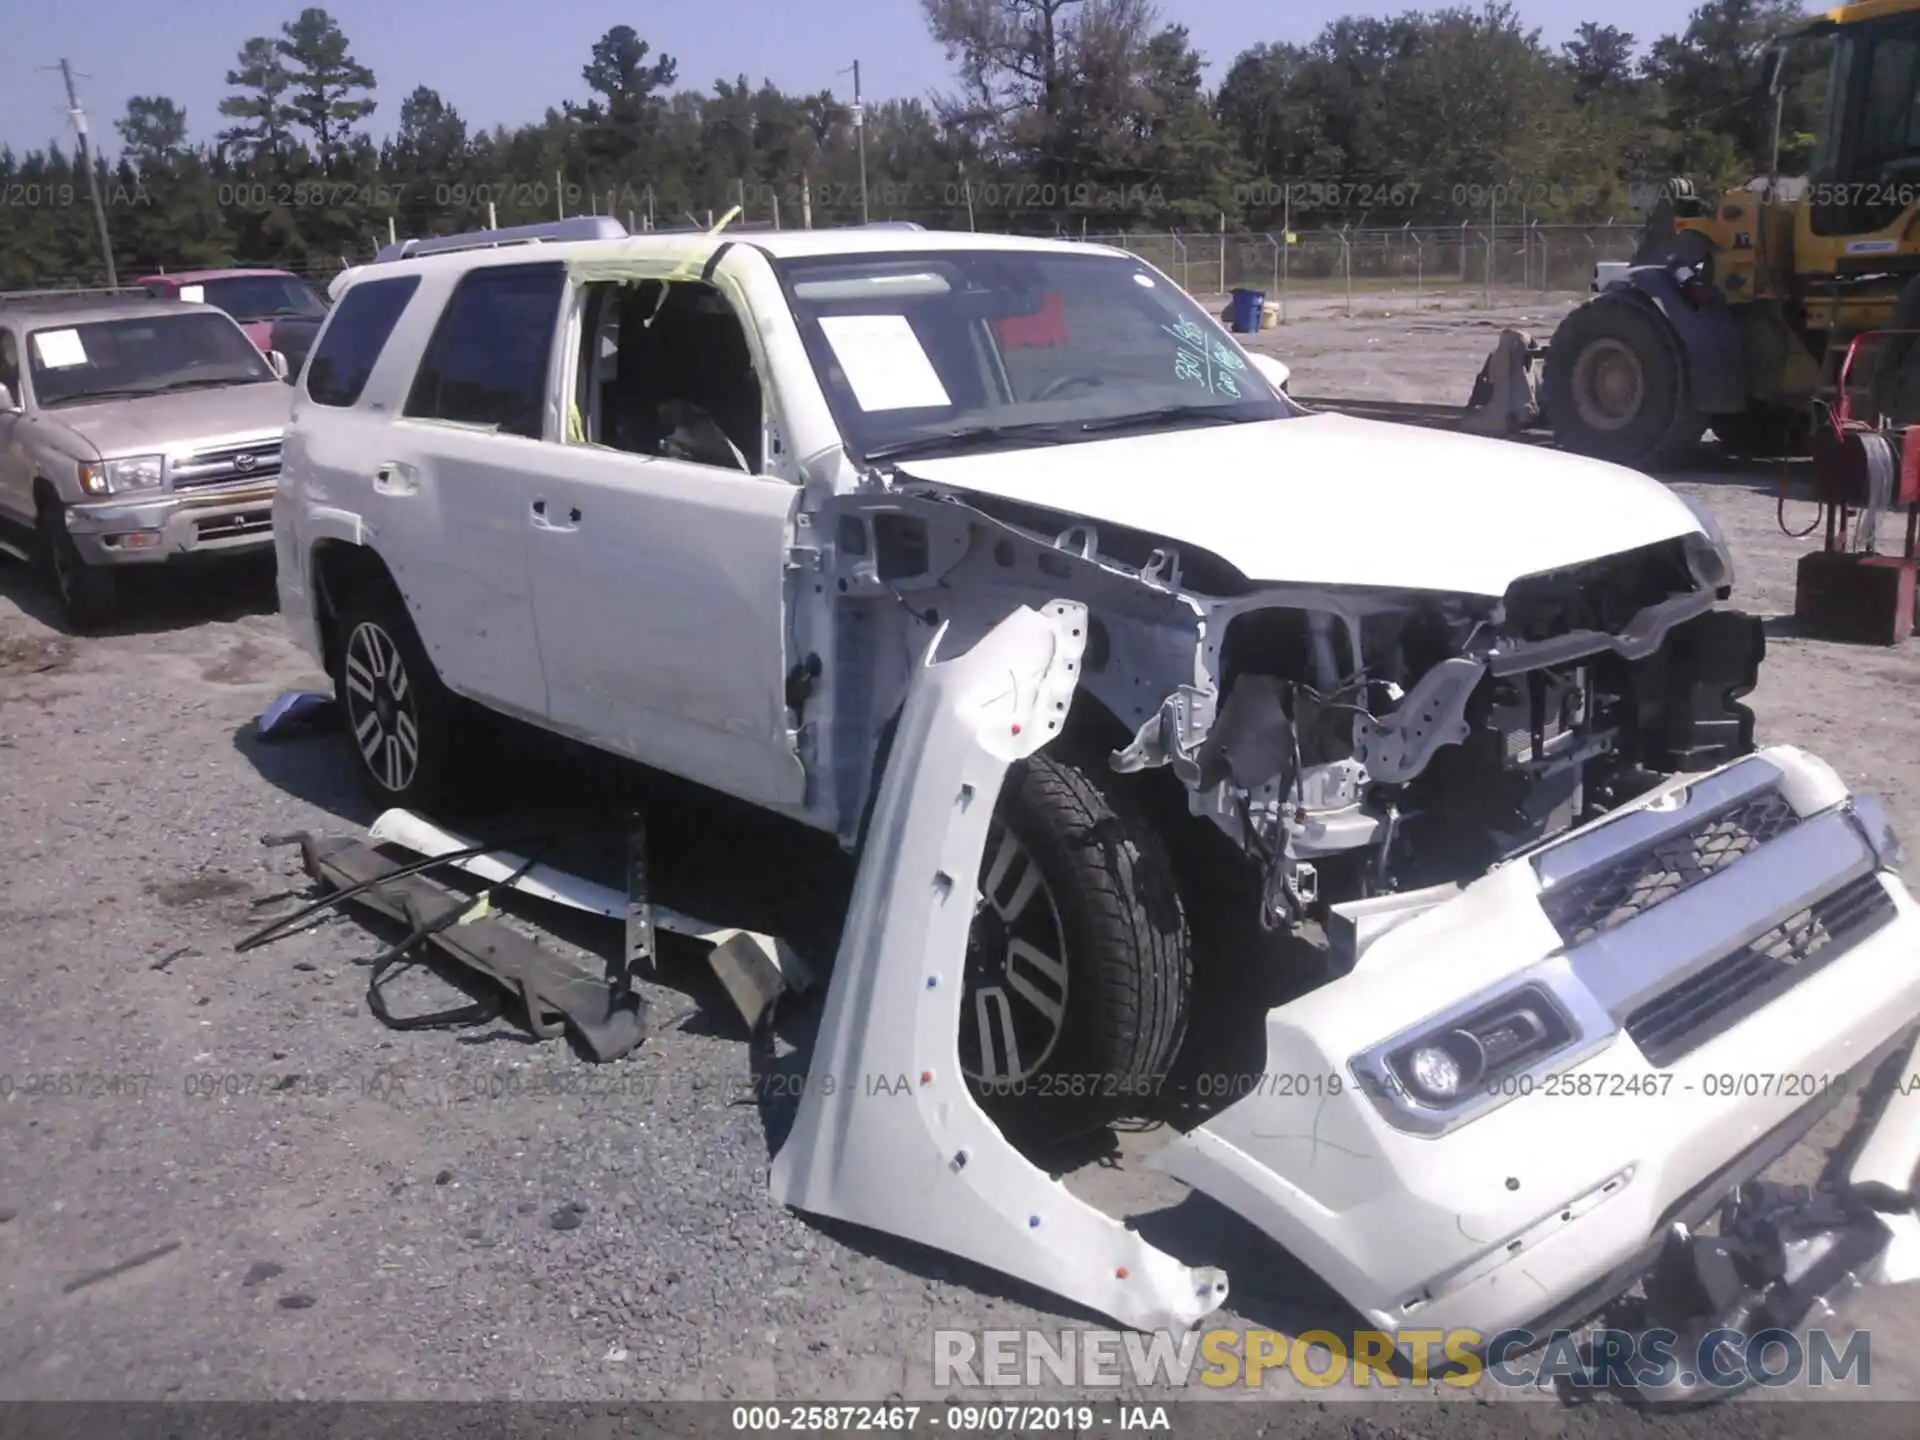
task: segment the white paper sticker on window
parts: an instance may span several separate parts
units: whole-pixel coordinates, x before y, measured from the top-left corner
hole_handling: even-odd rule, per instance
[[[77,329],[37,332],[32,338],[41,363],[49,368],[68,368],[88,364],[88,358]]]
[[[899,315],[846,315],[822,317],[820,324],[860,408],[870,412],[926,407],[947,407],[952,402],[906,317]]]
[[[179,288],[178,299],[187,303],[204,303],[205,291],[203,285],[187,285]]]

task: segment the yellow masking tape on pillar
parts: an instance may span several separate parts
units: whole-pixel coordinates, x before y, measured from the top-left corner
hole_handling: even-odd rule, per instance
[[[661,268],[657,262],[614,259],[569,262],[567,268],[572,280],[581,284],[600,282],[635,283],[645,279],[657,279],[668,285],[680,281],[700,278],[717,246],[708,246],[688,256],[675,265]],[[565,422],[567,443],[585,443],[584,425],[577,402],[570,402]],[[729,209],[707,233],[708,237],[715,237],[742,213],[741,205]]]

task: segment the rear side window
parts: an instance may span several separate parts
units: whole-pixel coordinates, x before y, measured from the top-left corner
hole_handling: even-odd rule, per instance
[[[351,288],[336,307],[305,369],[307,395],[318,404],[345,408],[356,403],[390,335],[419,284],[417,275],[359,283]]]
[[[456,287],[430,341],[405,409],[406,416],[492,426],[502,433],[537,439],[542,436],[553,340],[565,283],[564,266],[549,263],[481,269],[470,273]]]

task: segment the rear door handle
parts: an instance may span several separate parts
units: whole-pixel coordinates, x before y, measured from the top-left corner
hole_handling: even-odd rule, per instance
[[[531,502],[532,525],[537,528],[553,531],[566,531],[576,529],[581,519],[581,511],[577,508],[569,508],[567,521],[563,523],[548,517],[547,510],[547,501],[542,497]]]
[[[411,466],[398,462],[385,462],[376,470],[373,482],[375,492],[383,495],[404,496],[417,494],[419,489],[417,474]]]

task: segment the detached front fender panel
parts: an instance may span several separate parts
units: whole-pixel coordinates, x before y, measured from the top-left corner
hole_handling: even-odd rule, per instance
[[[1671,271],[1664,265],[1636,265],[1629,269],[1624,279],[1609,284],[1608,290],[1625,289],[1641,295],[1664,316],[1681,346],[1694,404],[1704,415],[1733,414],[1747,409],[1748,384],[1738,328],[1724,299],[1716,291],[1705,308],[1696,310],[1685,300]]]
[[[933,660],[949,631],[942,626],[911,686],[874,808],[799,1112],[772,1166],[771,1190],[781,1203],[925,1244],[1008,1274],[1139,1330],[1186,1329],[1225,1302],[1227,1286],[1221,1271],[1189,1268],[1075,1196],[1023,1158],[973,1100],[961,1072],[958,1042],[964,963],[989,823],[1010,766],[1058,735],[1079,678],[1089,612],[1077,602],[1015,610],[962,656]]]

